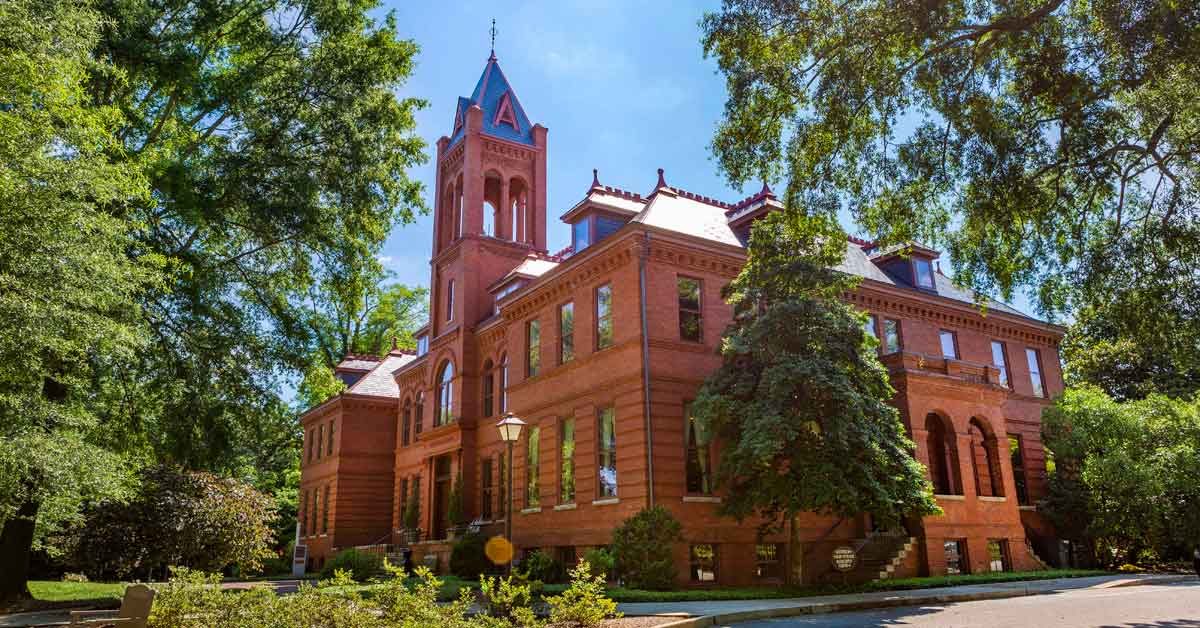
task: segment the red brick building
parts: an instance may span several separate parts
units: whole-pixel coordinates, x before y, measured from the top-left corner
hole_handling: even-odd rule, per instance
[[[607,544],[615,525],[651,503],[666,506],[683,522],[685,542],[676,547],[682,585],[818,580],[828,574],[830,549],[846,544],[860,551],[859,577],[1036,568],[1040,563],[1027,541],[1050,551],[1052,533],[1033,506],[1045,490],[1045,463],[1039,432],[1041,410],[1062,387],[1057,347],[1064,331],[991,300],[984,311],[940,272],[936,251],[916,246],[905,257],[861,241],[849,241],[843,270],[864,278],[850,300],[867,312],[897,393],[896,401],[946,514],[912,522],[906,535],[873,532],[868,516],[842,521],[815,515],[800,517],[775,536],[759,537],[755,522],[738,523],[715,514],[722,496],[711,478],[719,450],[688,418],[689,401],[721,360],[714,349],[732,314],[719,291],[742,267],[750,221],[780,205],[769,189],[731,204],[668,186],[661,170],[655,187],[645,196],[600,184],[597,175],[579,201],[560,216],[572,235],[572,247],[553,256],[546,251],[546,128],[532,123],[493,56],[469,99],[460,97],[449,136],[438,139],[430,314],[415,355],[394,351],[383,359],[349,355],[336,372],[350,385],[346,392],[305,413],[300,516],[303,542],[317,565],[341,547],[407,545],[402,516],[408,501],[417,498],[423,540],[413,546],[418,559],[435,555],[446,566],[449,494],[461,474],[466,515],[487,533],[501,533],[505,517],[513,517],[514,541],[520,549],[541,548],[570,560],[587,548]],[[514,451],[514,513],[506,513],[505,447],[494,424],[508,411],[528,422]]]

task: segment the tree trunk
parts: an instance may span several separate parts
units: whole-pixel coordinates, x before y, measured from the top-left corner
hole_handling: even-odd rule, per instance
[[[27,599],[31,597],[27,586],[28,582],[31,550],[34,537],[35,521],[41,503],[34,501],[25,501],[15,514],[6,521],[0,534],[0,603]]]

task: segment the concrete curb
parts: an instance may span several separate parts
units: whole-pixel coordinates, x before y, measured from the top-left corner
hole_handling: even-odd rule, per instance
[[[998,590],[932,594],[921,596],[887,598],[845,602],[817,602],[797,605],[693,617],[659,625],[658,628],[705,628],[755,620],[843,612],[860,610],[988,600],[1052,594],[1060,591],[1034,588],[1026,587]],[[1197,576],[1187,575],[1167,576],[1122,580],[1099,585],[1095,588],[1105,588],[1168,584],[1194,580]]]

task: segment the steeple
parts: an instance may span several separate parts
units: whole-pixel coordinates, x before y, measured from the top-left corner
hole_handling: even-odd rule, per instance
[[[464,124],[466,113],[471,107],[479,107],[483,113],[481,130],[483,134],[531,146],[536,145],[531,123],[514,91],[500,67],[493,50],[470,97],[459,97],[456,109],[453,128],[450,138],[450,146],[456,145],[464,135]]]

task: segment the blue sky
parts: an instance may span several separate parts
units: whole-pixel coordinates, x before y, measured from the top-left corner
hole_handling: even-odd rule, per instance
[[[427,186],[426,202],[431,206],[435,169],[432,159],[437,138],[450,132],[457,96],[469,96],[488,58],[491,18],[497,19],[496,55],[530,119],[549,128],[548,189],[548,249],[555,252],[569,243],[569,232],[556,218],[581,198],[591,184],[592,168],[599,168],[601,182],[644,193],[652,190],[658,167],[665,168],[669,184],[730,202],[757,190],[730,190],[710,157],[708,146],[724,104],[725,86],[712,61],[703,59],[698,22],[705,10],[718,9],[719,1],[688,3],[615,0],[561,0],[554,2],[403,2],[392,0],[384,5],[395,13],[401,34],[422,46],[415,73],[400,93],[427,99],[431,106],[417,114],[418,133],[429,145],[430,163],[409,173]],[[428,285],[432,219],[424,215],[415,224],[397,227],[383,248],[382,259],[403,283]]]

